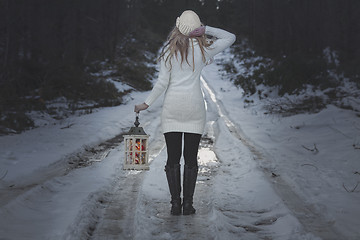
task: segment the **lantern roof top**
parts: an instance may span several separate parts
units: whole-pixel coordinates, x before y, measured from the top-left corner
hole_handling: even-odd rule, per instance
[[[127,134],[128,135],[147,135],[142,127],[139,127],[140,124],[139,119],[139,113],[136,113],[136,119],[134,123],[135,127],[131,127],[131,128]]]
[[[131,128],[127,134],[128,135],[147,135],[142,127],[131,127]]]

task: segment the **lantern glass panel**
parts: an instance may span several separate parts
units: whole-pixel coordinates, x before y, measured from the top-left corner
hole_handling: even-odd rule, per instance
[[[148,140],[147,142],[148,136],[140,136],[128,135],[130,136],[125,136],[124,140],[125,144],[125,160],[124,164],[125,164],[124,168],[127,169],[143,169],[147,170],[149,169],[148,162],[148,150],[147,152],[148,144]]]

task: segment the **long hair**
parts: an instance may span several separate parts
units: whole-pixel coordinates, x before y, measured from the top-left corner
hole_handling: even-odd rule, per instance
[[[174,54],[177,59],[180,52],[181,61],[181,65],[185,59],[188,65],[191,66],[188,60],[188,54],[190,41],[196,39],[199,45],[202,54],[202,58],[204,62],[206,61],[205,54],[205,48],[209,48],[213,42],[208,41],[205,35],[198,37],[193,37],[191,38],[182,34],[179,30],[175,26],[168,36],[167,41],[163,48],[159,57],[159,60],[164,59],[165,61],[165,66],[168,62],[171,70],[172,67],[171,60]],[[192,49],[194,53],[194,46],[192,42]],[[194,65],[193,68],[194,70]]]

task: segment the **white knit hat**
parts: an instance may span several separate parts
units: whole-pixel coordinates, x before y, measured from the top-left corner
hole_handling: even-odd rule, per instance
[[[201,22],[199,17],[194,11],[190,10],[187,10],[183,12],[180,17],[177,17],[176,22],[176,26],[181,33],[187,36],[188,36],[190,32],[201,26]]]

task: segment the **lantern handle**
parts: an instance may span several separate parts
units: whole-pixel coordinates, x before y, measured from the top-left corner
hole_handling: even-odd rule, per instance
[[[137,128],[140,124],[139,119],[139,113],[136,113],[136,119],[134,123],[134,124]]]

